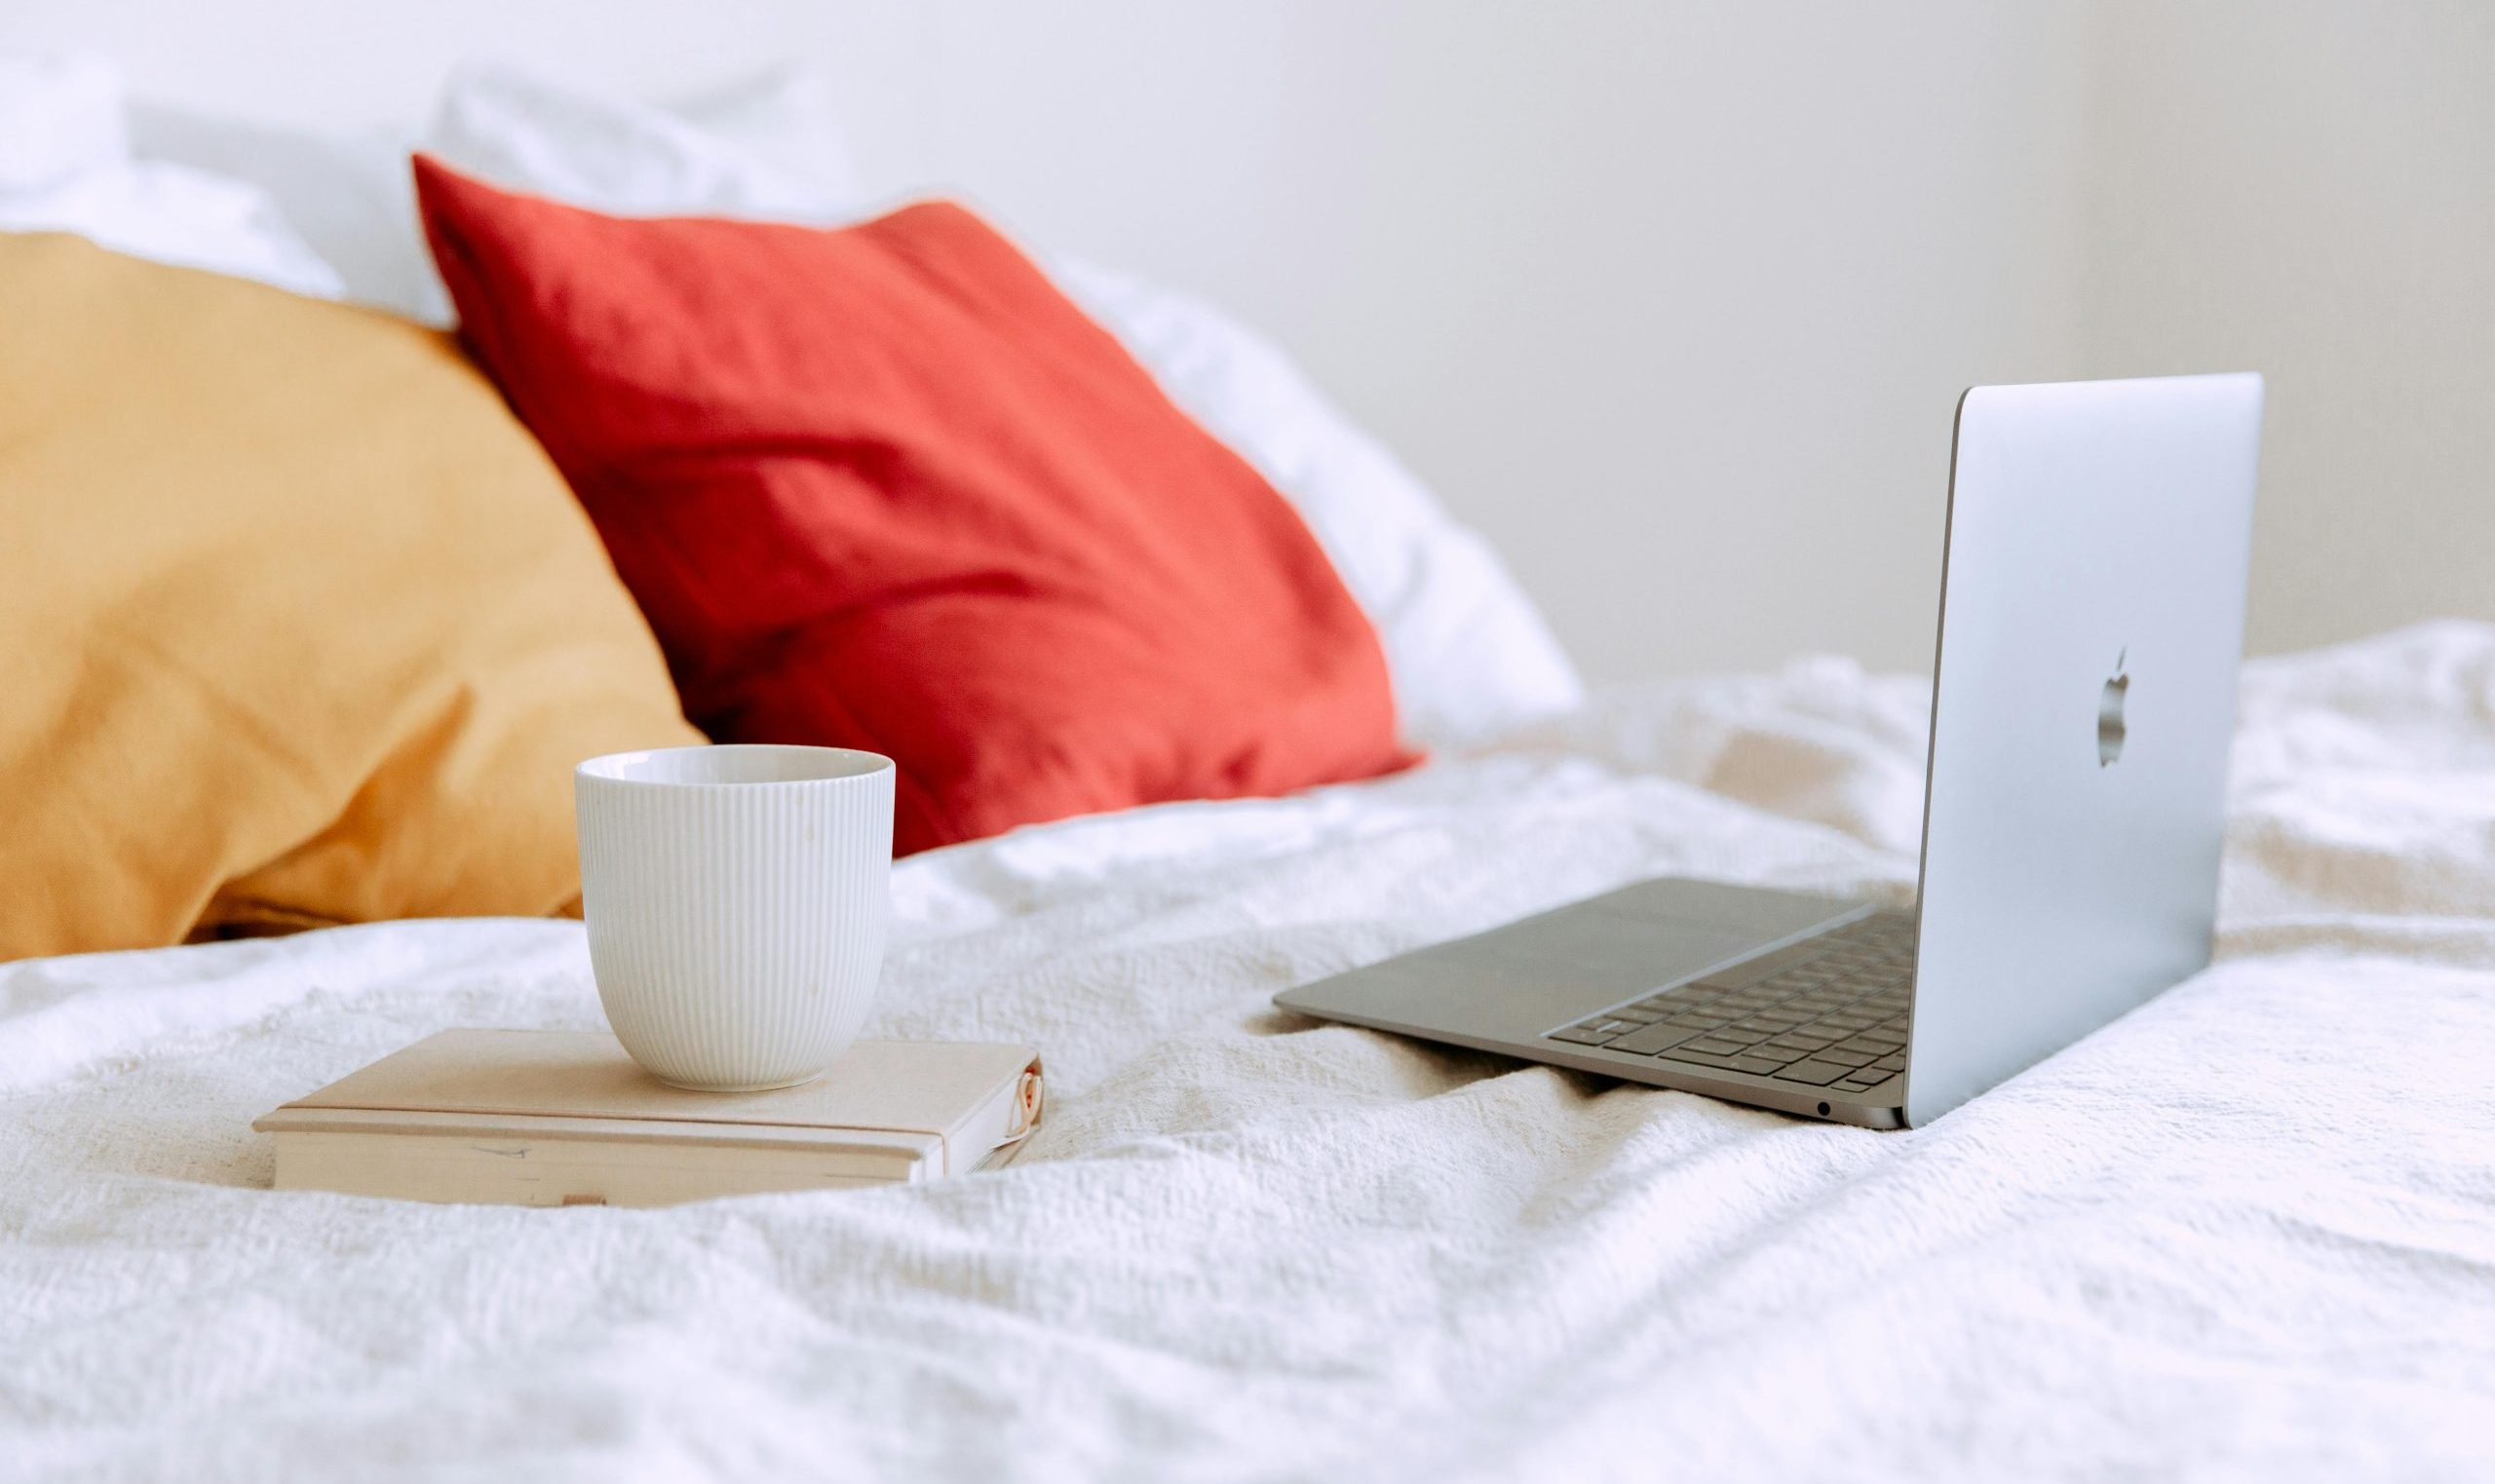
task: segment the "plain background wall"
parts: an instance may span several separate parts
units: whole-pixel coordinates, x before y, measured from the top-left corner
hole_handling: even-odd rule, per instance
[[[1950,406],[1968,382],[2251,365],[2274,379],[2251,637],[2256,649],[2343,637],[2434,611],[2495,615],[2495,588],[2471,570],[2495,545],[2488,361],[2495,38],[2474,6],[2067,1],[1481,6],[1304,0],[989,0],[927,6],[787,0],[441,0],[338,6],[311,0],[92,0],[72,9],[13,1],[1,45],[100,47],[148,97],[327,125],[413,123],[450,61],[477,50],[649,95],[687,92],[748,67],[797,60],[836,84],[868,183],[891,193],[948,188],[982,204],[1026,237],[1205,293],[1276,336],[1505,551],[1593,677],[1767,665],[1799,650],[1840,650],[1894,668],[1928,666]]]
[[[2364,4],[2244,0],[2187,5],[2121,0],[2097,14],[2091,121],[2087,364],[2102,374],[2242,366],[2268,374],[2268,410],[2247,643],[2264,651],[2330,642],[2437,613],[2495,618],[2495,6],[2472,0]]]

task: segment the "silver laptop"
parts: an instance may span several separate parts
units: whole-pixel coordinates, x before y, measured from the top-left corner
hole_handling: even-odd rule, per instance
[[[1973,388],[1958,408],[1946,528],[1920,888],[1911,911],[1700,880],[1656,879],[1286,992],[1276,1003],[1308,1014],[1860,1125],[1924,1124],[2202,969],[2210,957],[2263,398],[2258,374]]]

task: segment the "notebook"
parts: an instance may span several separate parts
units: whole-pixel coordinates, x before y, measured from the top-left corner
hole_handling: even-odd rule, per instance
[[[1005,1162],[1038,1123],[1043,1103],[1040,1058],[1027,1046],[863,1040],[820,1078],[799,1086],[746,1093],[705,1093],[672,1088],[644,1072],[606,1032],[464,1029],[439,1033],[270,1113],[251,1126],[275,1137],[277,1187],[443,1202],[651,1206],[735,1195],[921,1182]]]

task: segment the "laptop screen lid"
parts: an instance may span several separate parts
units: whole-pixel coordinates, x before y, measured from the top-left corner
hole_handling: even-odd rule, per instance
[[[1972,389],[1960,402],[1953,457],[1933,713],[1904,1121],[1919,1126],[2206,967],[2211,949],[2264,389],[2256,373]]]

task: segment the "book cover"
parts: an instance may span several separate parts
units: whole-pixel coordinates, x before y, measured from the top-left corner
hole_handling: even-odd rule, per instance
[[[703,1093],[672,1087],[647,1075],[605,1032],[456,1030],[426,1039],[265,1116],[252,1126],[276,1136],[278,1187],[441,1201],[645,1205],[769,1191],[841,1188],[938,1179],[1008,1159],[1038,1122],[1043,1103],[1040,1060],[1031,1047],[995,1044],[863,1040],[820,1078],[799,1086],[746,1093]]]

